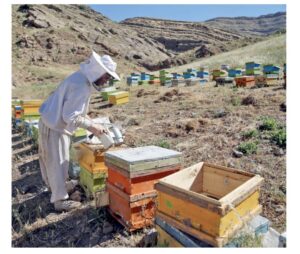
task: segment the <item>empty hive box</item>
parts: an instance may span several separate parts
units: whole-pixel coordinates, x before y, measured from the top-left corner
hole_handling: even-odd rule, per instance
[[[120,104],[127,103],[129,100],[129,93],[125,91],[118,91],[120,92],[116,92],[109,95],[108,98],[110,104],[118,105]]]
[[[218,166],[202,162],[162,179],[154,186],[158,193],[158,201],[157,216],[177,228],[193,236],[214,246],[220,247],[225,245],[234,234],[249,220],[261,212],[261,206],[259,203],[259,196],[260,188],[263,178],[257,175],[242,171],[225,167]]]
[[[146,146],[144,147],[132,148],[115,151],[110,151],[105,153],[105,163],[108,168],[108,182],[117,187],[121,190],[128,194],[137,194],[155,190],[154,189],[154,183],[158,181],[158,179],[162,178],[177,171],[181,168],[182,158],[180,152],[175,151],[155,146]]]

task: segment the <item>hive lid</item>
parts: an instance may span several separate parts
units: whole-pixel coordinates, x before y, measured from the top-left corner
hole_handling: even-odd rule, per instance
[[[155,146],[144,146],[146,147],[131,148],[122,150],[114,151],[110,151],[105,153],[105,161],[109,163],[130,171],[133,170],[143,170],[164,167],[181,164],[181,153],[176,151]]]

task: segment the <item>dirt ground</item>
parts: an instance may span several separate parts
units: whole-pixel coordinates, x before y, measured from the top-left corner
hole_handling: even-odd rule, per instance
[[[171,88],[150,86],[130,88],[130,103],[104,108],[99,106],[100,96],[94,96],[90,108],[89,116],[109,116],[112,122],[121,124],[125,132],[125,145],[132,147],[151,145],[156,145],[183,152],[183,168],[204,161],[240,169],[261,175],[265,179],[261,192],[260,202],[263,207],[263,215],[272,221],[272,226],[280,232],[285,231],[286,225],[286,149],[271,141],[269,132],[259,129],[262,122],[262,117],[271,117],[276,120],[277,124],[286,127],[286,92],[281,85],[262,88],[236,88],[229,86],[215,88],[213,82],[207,85],[187,87]],[[20,131],[13,129],[12,207],[12,247],[92,247],[120,247],[151,246],[146,237],[152,229],[146,229],[133,233],[129,233],[107,213],[106,208],[94,209],[90,202],[82,195],[83,208],[67,213],[56,213],[53,207],[49,202],[50,194],[46,189],[41,179],[36,148],[32,144],[25,136],[18,136]],[[244,142],[251,142],[257,144],[257,152],[252,154],[240,154],[237,147]],[[258,135],[251,137],[245,137],[244,133],[250,130],[257,130]]]

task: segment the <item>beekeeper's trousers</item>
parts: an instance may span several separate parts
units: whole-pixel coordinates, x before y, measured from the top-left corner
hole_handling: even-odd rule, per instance
[[[47,186],[51,191],[51,204],[59,200],[64,200],[69,198],[66,188],[65,183],[68,177],[69,159],[69,153],[71,138],[70,136],[58,132],[50,129],[42,122],[42,119],[40,119],[39,124],[39,161],[40,165],[41,173],[43,180]]]

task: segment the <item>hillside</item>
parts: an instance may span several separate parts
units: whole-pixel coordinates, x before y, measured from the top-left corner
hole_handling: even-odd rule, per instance
[[[245,35],[246,36],[266,36],[277,32],[281,32],[286,30],[286,12],[279,12],[272,14],[259,16],[254,18],[252,17],[236,17],[232,18],[222,17],[211,19],[206,21],[205,24],[208,24],[220,29],[223,29]]]
[[[120,23],[116,23],[85,5],[12,5],[12,61],[13,83],[13,97],[20,94],[18,88],[23,88],[24,96],[37,94],[41,98],[45,96],[56,86],[59,81],[78,68],[78,64],[89,56],[92,48],[100,54],[110,54],[118,64],[118,71],[122,77],[134,71],[154,71],[159,69],[182,65],[200,58],[211,56],[262,40],[262,36],[246,36],[242,33],[236,32],[213,26],[208,23],[174,21],[140,18],[129,19]]]
[[[193,68],[203,66],[207,66],[211,69],[216,68],[220,68],[220,64],[227,64],[234,68],[235,67],[245,68],[245,63],[251,61],[255,61],[264,64],[272,63],[281,66],[286,62],[286,35],[277,35],[279,36],[274,36],[264,41],[258,42],[252,45],[250,45],[237,49],[227,52],[222,53],[214,56],[209,57],[184,65],[173,68],[168,69],[170,72],[175,71],[181,72],[186,70],[188,68]]]

